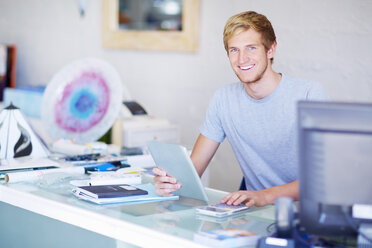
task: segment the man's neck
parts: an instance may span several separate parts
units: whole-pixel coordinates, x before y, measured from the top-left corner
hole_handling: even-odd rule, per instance
[[[252,83],[243,83],[245,90],[246,91],[248,95],[257,100],[263,99],[264,98],[271,94],[278,86],[280,82],[282,75],[272,70],[273,69],[268,69],[270,70],[266,71],[262,78],[256,82]]]

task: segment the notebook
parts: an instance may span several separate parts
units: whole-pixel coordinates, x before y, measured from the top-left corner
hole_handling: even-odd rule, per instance
[[[72,189],[72,193],[78,198],[83,200],[92,202],[98,204],[138,204],[147,202],[168,201],[177,200],[180,198],[177,196],[168,196],[170,197],[158,196],[156,193],[154,185],[150,183],[146,184],[136,185],[137,186],[135,187],[148,192],[148,194],[142,195],[127,196],[123,197],[100,198],[91,197],[85,194],[82,194],[79,187],[76,187]]]
[[[104,185],[84,186],[78,187],[80,194],[84,194],[84,195],[98,199],[103,198],[107,198],[124,197],[128,196],[147,195],[148,193],[147,191],[137,188],[131,185],[125,184],[122,184],[118,185]]]

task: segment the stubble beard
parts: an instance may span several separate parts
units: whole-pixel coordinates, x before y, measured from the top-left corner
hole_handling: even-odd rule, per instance
[[[248,85],[258,83],[263,77],[268,67],[268,63],[266,63],[266,65],[261,72],[260,72],[251,80],[244,80],[242,77],[241,78],[237,72],[236,74],[239,79],[243,84],[247,84]]]
[[[251,85],[249,84],[254,84],[258,82],[262,79],[264,73],[263,72],[257,75],[256,76],[254,79],[250,80],[244,80],[238,75],[237,75],[240,81],[244,84]]]

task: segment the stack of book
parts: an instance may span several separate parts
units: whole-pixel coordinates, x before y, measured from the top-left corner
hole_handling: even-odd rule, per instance
[[[177,200],[180,198],[177,196],[172,196],[166,197],[157,195],[154,185],[149,183],[150,184],[143,184],[134,186],[126,184],[116,185],[105,185],[85,186],[75,187],[72,191],[73,194],[80,199],[92,202],[97,204],[128,203],[138,203],[158,201],[173,200]]]

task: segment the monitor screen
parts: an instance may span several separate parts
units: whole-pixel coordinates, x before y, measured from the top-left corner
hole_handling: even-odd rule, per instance
[[[298,106],[299,153],[300,211],[300,223],[307,233],[327,235],[352,235],[357,234],[346,219],[345,213],[350,212],[353,204],[363,204],[372,205],[372,104],[331,102],[308,102],[300,101]],[[357,226],[361,220],[353,219],[353,223]]]

